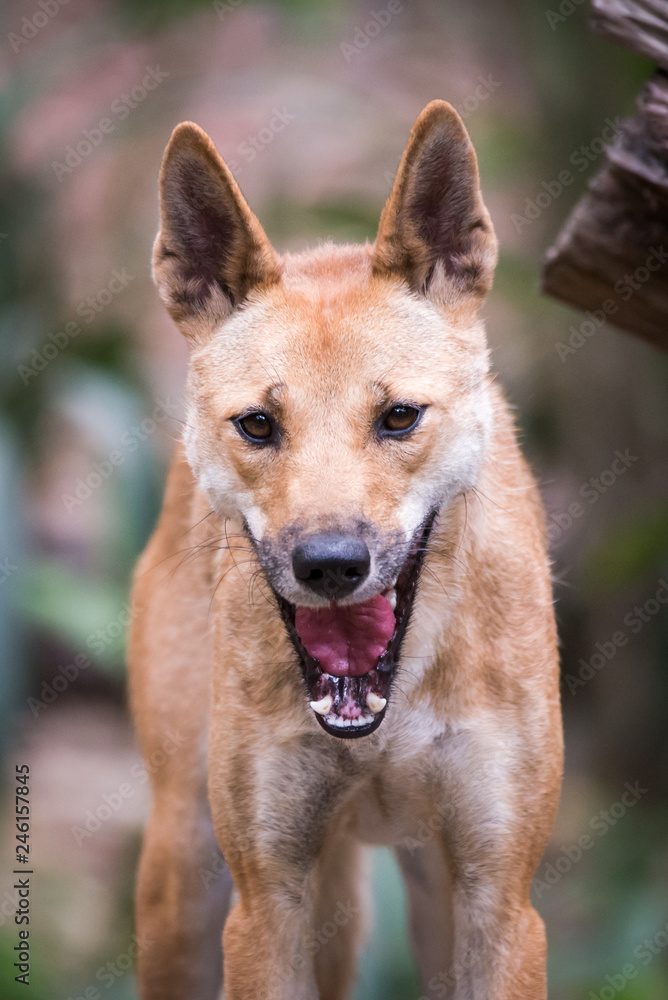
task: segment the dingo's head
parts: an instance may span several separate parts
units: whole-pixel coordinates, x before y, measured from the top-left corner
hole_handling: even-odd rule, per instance
[[[488,358],[479,307],[492,282],[497,242],[481,197],[475,153],[461,119],[449,104],[434,100],[418,118],[405,151],[373,245],[349,247],[327,245],[304,255],[277,255],[208,137],[193,123],[178,125],[167,148],[161,172],[161,228],[154,250],[154,276],[168,310],[192,345],[186,447],[190,466],[217,513],[238,522],[248,534],[298,654],[314,711],[327,732],[344,737],[367,735],[381,723],[434,517],[475,484],[489,432]]]

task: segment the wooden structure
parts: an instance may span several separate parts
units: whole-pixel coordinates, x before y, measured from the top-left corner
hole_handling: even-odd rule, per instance
[[[600,321],[605,320],[668,350],[668,0],[593,0],[592,26],[597,31],[656,61],[661,69],[645,84],[638,101],[638,113],[626,123],[614,144],[607,149],[607,164],[592,182],[571,215],[553,247],[547,252],[543,274],[543,292],[590,312]]]

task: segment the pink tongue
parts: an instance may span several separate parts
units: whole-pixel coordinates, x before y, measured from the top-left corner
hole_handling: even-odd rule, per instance
[[[373,669],[380,655],[385,649],[394,630],[395,624],[394,612],[385,597],[378,595],[362,603],[343,607],[333,604],[326,608],[296,607],[295,626],[304,647],[312,657],[318,659],[323,672],[338,676],[359,676]]]

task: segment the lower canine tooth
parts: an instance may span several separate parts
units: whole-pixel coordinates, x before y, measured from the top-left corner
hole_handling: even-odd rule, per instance
[[[380,697],[373,692],[368,692],[366,700],[368,706],[374,714],[377,714],[383,710],[387,703],[386,699]]]
[[[322,716],[326,716],[330,712],[333,702],[332,695],[326,695],[319,701],[311,701],[310,706],[314,711]]]

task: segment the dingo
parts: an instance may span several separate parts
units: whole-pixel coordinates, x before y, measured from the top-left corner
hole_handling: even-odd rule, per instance
[[[349,995],[364,927],[363,845],[391,846],[405,878],[414,953],[426,996],[468,1000],[539,1000],[546,997],[544,926],[529,900],[530,885],[551,829],[560,787],[562,747],[555,626],[541,500],[517,444],[510,410],[490,376],[480,308],[492,282],[497,248],[491,221],[481,198],[476,158],[466,130],[450,104],[434,100],[416,121],[372,246],[323,246],[305,254],[278,256],[207,135],[190,122],[176,127],[160,174],[161,226],[154,251],[154,276],[163,300],[191,347],[186,428],[169,476],[163,512],[136,574],[130,655],[132,703],[142,750],[151,767],[153,807],[141,858],[137,895],[139,993],[143,1000],[214,1000],[224,984],[226,1000],[341,1000]],[[168,732],[180,733],[178,753],[159,754]]]

